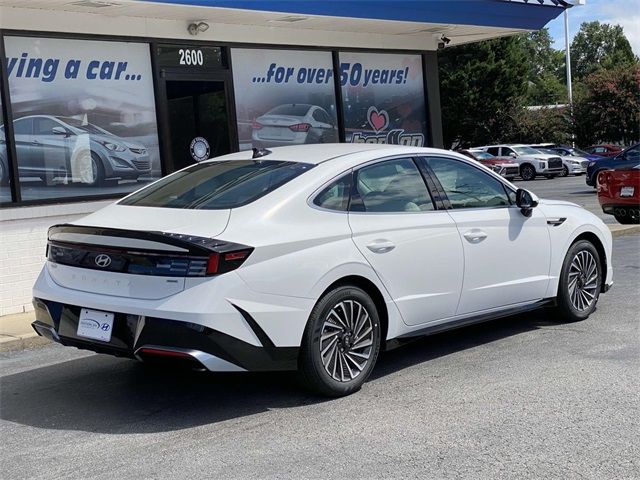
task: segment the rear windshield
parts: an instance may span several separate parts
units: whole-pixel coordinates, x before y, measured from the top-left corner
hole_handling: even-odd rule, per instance
[[[122,205],[170,208],[201,209],[211,210],[216,209],[229,209],[248,204],[274,190],[313,167],[313,165],[304,163],[266,160],[243,160],[239,161],[208,162],[195,165],[165,178],[135,193],[119,202]]]
[[[268,114],[279,115],[304,116],[306,115],[311,105],[305,104],[284,104],[276,107],[269,111]]]

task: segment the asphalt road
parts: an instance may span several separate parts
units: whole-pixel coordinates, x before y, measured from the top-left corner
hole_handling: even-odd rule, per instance
[[[290,374],[216,374],[155,371],[133,361],[86,353],[54,345],[0,356],[0,438],[2,479],[251,478],[276,478],[369,479],[373,478],[488,479],[609,479],[640,478],[640,347],[638,306],[640,298],[640,235],[614,239],[615,287],[600,299],[599,308],[587,321],[573,324],[551,324],[544,312],[522,315],[430,337],[382,355],[372,377],[359,393],[337,400],[320,399],[298,390]]]
[[[519,180],[514,183],[519,187],[532,191],[540,198],[562,200],[572,202],[577,204],[597,215],[606,223],[613,224],[617,223],[614,217],[603,213],[597,198],[596,189],[585,184],[585,175],[549,179],[540,176],[533,181],[526,182]]]

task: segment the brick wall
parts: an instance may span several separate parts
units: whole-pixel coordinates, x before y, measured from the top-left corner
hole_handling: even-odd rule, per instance
[[[31,302],[32,298],[31,290],[45,260],[45,254],[47,231],[51,225],[73,221],[104,206],[110,202],[89,202],[76,204],[0,209],[0,316],[29,311],[33,309]]]

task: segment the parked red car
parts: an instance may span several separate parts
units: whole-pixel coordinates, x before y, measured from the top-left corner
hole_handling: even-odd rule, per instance
[[[610,144],[601,144],[599,145],[594,145],[589,147],[585,149],[587,153],[604,157],[612,157],[618,155],[624,148]]]
[[[624,168],[613,170],[606,170],[599,173],[597,180],[597,189],[598,199],[602,208],[605,213],[614,215],[617,221],[622,224],[636,224],[640,223],[640,164],[630,168]]]
[[[459,150],[458,152],[481,163],[510,181],[514,179],[519,173],[519,164],[515,162],[510,158],[506,157],[497,157],[484,151],[474,150]]]

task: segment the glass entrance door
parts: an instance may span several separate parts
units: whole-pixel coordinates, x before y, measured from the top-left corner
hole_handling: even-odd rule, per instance
[[[167,98],[168,123],[170,138],[169,142],[173,165],[173,170],[177,170],[209,158],[230,153],[229,115],[224,81],[192,80],[167,80],[165,85]]]

